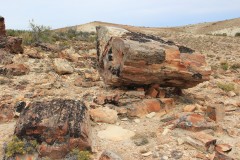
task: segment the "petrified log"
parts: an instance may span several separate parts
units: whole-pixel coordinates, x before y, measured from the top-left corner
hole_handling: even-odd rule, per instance
[[[20,138],[31,139],[35,139],[40,144],[39,149],[39,153],[41,157],[48,156],[49,158],[56,159],[63,158],[68,152],[75,148],[78,148],[82,150],[91,150],[91,136],[88,111],[85,105],[79,101],[69,100],[56,99],[51,101],[45,102],[34,102],[24,109],[21,113],[15,129],[15,134]]]
[[[6,36],[6,32],[5,27],[4,17],[1,17],[0,15],[0,38],[2,36]]]
[[[185,88],[193,87],[199,83],[209,80],[211,70],[207,65],[205,61],[205,57],[191,49],[183,46],[178,45],[171,41],[167,41],[158,37],[135,32],[128,31],[124,29],[112,27],[97,27],[97,50],[99,71],[106,84],[114,86],[123,86],[140,85],[159,84],[162,86]]]

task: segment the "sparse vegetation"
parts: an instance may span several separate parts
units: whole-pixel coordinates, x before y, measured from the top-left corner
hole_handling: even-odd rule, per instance
[[[232,64],[230,68],[234,70],[239,69],[240,67],[240,63],[234,63],[233,66]]]
[[[36,43],[54,43],[58,41],[63,43],[64,46],[65,44],[66,43],[64,42],[73,40],[80,41],[94,42],[96,38],[96,34],[93,32],[90,33],[88,32],[77,31],[76,29],[69,29],[66,31],[55,31],[51,30],[51,28],[47,26],[40,25],[34,24],[36,23],[32,20],[29,25],[31,29],[29,30],[13,30],[11,29],[7,30],[7,35],[10,36],[21,37],[23,40],[23,44],[28,45],[30,45]]]
[[[235,89],[234,84],[230,83],[217,83],[217,86],[221,89],[227,92],[232,91]]]
[[[227,62],[223,62],[220,64],[222,69],[226,71],[227,69],[228,71],[229,66]]]
[[[225,33],[216,33],[215,36],[227,36],[227,34]]]
[[[237,32],[235,35],[235,37],[240,37],[240,32]]]
[[[24,140],[20,140],[18,137],[14,136],[12,140],[12,141],[7,144],[6,152],[6,156],[7,158],[15,156],[17,154],[24,154],[31,153],[35,151],[36,151],[37,143],[35,140],[29,141]]]
[[[91,155],[89,151],[81,151],[78,149],[73,149],[67,156],[66,158],[76,160],[89,160],[92,158],[90,157]]]

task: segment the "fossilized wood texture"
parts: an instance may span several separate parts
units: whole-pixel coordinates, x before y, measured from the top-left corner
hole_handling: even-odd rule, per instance
[[[146,85],[153,84],[159,84],[162,86],[185,88],[193,87],[199,83],[209,80],[211,69],[207,65],[205,61],[205,57],[191,49],[183,46],[178,45],[171,41],[167,41],[155,36],[134,32],[131,32],[124,29],[112,27],[97,27],[97,51],[99,71],[106,84],[114,86]]]
[[[4,18],[0,16],[0,38],[2,36],[6,36],[5,24],[4,19]]]
[[[88,111],[85,105],[79,101],[69,100],[56,99],[51,101],[45,102],[36,102],[32,103],[29,107],[25,108],[21,113],[15,129],[15,133],[19,138],[34,139],[40,144],[39,149],[40,156],[47,156],[54,159],[58,158],[62,158],[70,151],[75,148],[78,148],[82,150],[91,150],[91,134]]]

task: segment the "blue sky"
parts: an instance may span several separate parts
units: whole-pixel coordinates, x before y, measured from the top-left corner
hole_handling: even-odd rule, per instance
[[[0,0],[0,15],[5,17],[6,25],[7,29],[29,29],[29,20],[34,19],[35,23],[51,27],[52,28],[59,28],[67,26],[71,26],[85,23],[93,21],[102,21],[123,24],[151,27],[158,27],[177,26],[212,21],[216,21],[240,17],[240,0],[84,0],[11,0]]]

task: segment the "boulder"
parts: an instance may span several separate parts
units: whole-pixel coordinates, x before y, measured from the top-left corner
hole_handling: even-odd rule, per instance
[[[54,100],[43,102],[34,102],[24,109],[21,113],[16,125],[15,133],[20,139],[24,138],[28,140],[36,140],[39,144],[39,153],[41,157],[47,156],[52,159],[57,159],[62,158],[68,154],[72,149],[77,148],[81,150],[91,150],[91,129],[90,127],[88,111],[86,107],[82,102],[74,100],[54,99]]]
[[[55,58],[53,62],[54,68],[57,73],[61,75],[66,74],[70,74],[74,72],[74,68],[71,66],[70,62],[67,61],[67,60],[59,58]]]
[[[156,99],[143,99],[142,101],[136,102],[131,104],[128,108],[127,115],[131,117],[143,117],[152,112],[156,112],[165,111],[165,109],[162,102],[160,101],[162,100]]]
[[[17,54],[18,53],[23,53],[23,49],[21,45],[22,43],[22,39],[20,38],[8,36],[7,38],[6,34],[5,25],[5,21],[3,17],[0,16],[0,48],[3,48],[11,53]]]
[[[22,38],[14,37],[9,36],[8,38],[7,36],[6,43],[6,47],[5,47],[9,52],[14,54],[23,53],[24,50],[23,49],[21,45],[22,45]]]
[[[162,87],[169,87],[190,88],[202,82],[209,80],[211,72],[211,68],[207,66],[204,55],[200,54],[189,48],[175,44],[174,42],[165,40],[161,38],[150,35],[129,31],[121,28],[111,27],[97,27],[97,51],[99,72],[106,84],[114,86],[138,86],[154,84],[158,84]]]
[[[101,108],[91,109],[90,112],[91,118],[96,122],[100,122],[112,124],[116,123],[118,118],[117,111],[113,110],[114,109],[110,109],[107,107],[99,107]]]
[[[28,66],[24,64],[9,64],[7,65],[6,65],[2,67],[0,67],[0,76],[1,74],[4,75],[8,75],[19,76],[24,75],[29,73],[29,71],[30,71]]]

